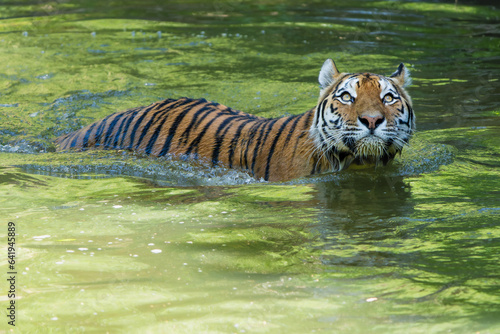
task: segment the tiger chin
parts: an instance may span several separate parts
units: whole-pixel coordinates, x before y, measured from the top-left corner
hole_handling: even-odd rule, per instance
[[[216,166],[222,165],[250,172],[255,177],[270,181],[283,181],[315,174],[344,170],[353,164],[357,165],[386,164],[398,154],[409,141],[415,128],[415,118],[410,97],[405,89],[411,82],[409,71],[401,63],[395,72],[388,77],[370,73],[341,73],[331,59],[327,59],[322,66],[319,76],[320,90],[319,99],[316,107],[302,114],[270,119],[249,114],[203,99],[180,98],[163,100],[144,107],[135,108],[112,114],[79,130],[56,138],[57,151],[96,149],[130,150],[155,156],[171,155],[175,157],[198,159]]]

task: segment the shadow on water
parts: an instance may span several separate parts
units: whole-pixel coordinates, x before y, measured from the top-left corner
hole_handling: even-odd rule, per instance
[[[20,172],[15,169],[11,168],[0,167],[0,186],[13,185],[24,187],[38,187],[47,185],[39,179],[26,174],[27,173]]]

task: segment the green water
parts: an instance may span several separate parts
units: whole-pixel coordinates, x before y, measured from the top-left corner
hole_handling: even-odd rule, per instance
[[[412,1],[265,1],[68,1],[13,1],[0,4],[0,190],[1,278],[7,282],[8,222],[16,223],[16,327],[7,324],[8,286],[2,283],[0,333],[304,333],[500,333],[500,202],[499,198],[500,156],[500,11],[486,1]],[[131,153],[93,152],[69,154],[54,154],[53,139],[114,112],[171,97],[202,97],[241,110],[268,117],[302,113],[315,105],[319,91],[316,77],[325,58],[334,58],[340,70],[391,74],[402,61],[411,69],[414,83],[411,89],[419,129],[409,149],[388,168],[354,170],[279,184],[260,182],[243,173],[183,162],[139,157]]]

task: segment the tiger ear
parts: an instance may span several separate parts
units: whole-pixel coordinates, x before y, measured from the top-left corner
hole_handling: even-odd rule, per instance
[[[334,82],[336,78],[340,73],[337,68],[333,60],[331,59],[327,59],[322,66],[322,67],[319,74],[318,80],[320,84],[321,91],[322,91],[328,87]]]
[[[410,75],[410,71],[407,69],[403,63],[401,63],[396,71],[389,77],[395,80],[400,86],[404,88],[408,87],[412,83],[412,79]]]

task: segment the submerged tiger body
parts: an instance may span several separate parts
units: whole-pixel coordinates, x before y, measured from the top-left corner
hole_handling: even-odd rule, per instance
[[[170,155],[205,160],[214,165],[223,165],[248,171],[258,178],[273,181],[281,181],[323,172],[333,172],[347,168],[351,163],[362,164],[385,164],[401,151],[410,138],[415,126],[415,121],[410,98],[404,88],[410,81],[408,72],[402,63],[391,77],[367,73],[350,74],[339,72],[330,58],[323,65],[319,78],[321,89],[318,105],[304,114],[271,119],[255,116],[203,99],[169,99],[154,103],[146,107],[136,108],[113,114],[82,129],[58,138],[56,142],[59,151],[74,149],[83,150],[91,148],[132,150],[155,156]]]

